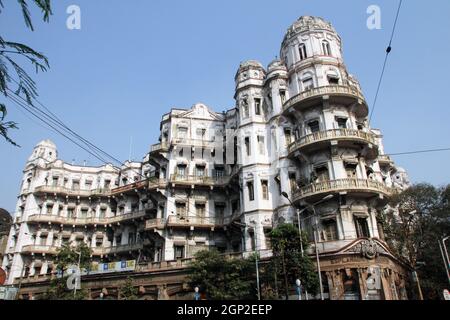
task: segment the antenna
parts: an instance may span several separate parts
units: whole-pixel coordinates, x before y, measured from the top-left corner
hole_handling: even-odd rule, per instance
[[[132,148],[133,137],[131,136],[130,135],[130,140],[129,155],[129,162],[131,162]]]

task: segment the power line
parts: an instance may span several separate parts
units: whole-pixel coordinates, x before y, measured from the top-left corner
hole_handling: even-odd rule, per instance
[[[398,20],[402,5],[403,0],[400,0],[395,19],[388,47],[387,47],[384,61],[381,74],[379,80],[371,111],[369,119],[369,123],[370,123],[377,103],[378,97],[380,90],[386,67],[389,55],[392,50],[392,43],[395,33]]]
[[[439,149],[435,149],[423,150],[413,151],[397,153],[393,153],[387,154],[390,156],[406,155],[411,154],[415,154],[426,153],[435,152],[450,151],[450,148],[441,148]]]

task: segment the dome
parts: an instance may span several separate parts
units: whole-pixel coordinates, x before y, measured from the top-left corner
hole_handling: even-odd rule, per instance
[[[327,30],[336,33],[336,31],[332,25],[327,21],[320,17],[306,16],[302,16],[296,20],[288,29],[285,35],[284,40],[300,32],[312,30],[316,29],[319,30]]]
[[[263,68],[262,64],[258,61],[254,60],[246,60],[248,61],[241,62],[239,69],[243,68],[252,67],[260,68],[264,69]]]
[[[56,149],[56,146],[51,140],[47,139],[48,140],[44,140],[40,142],[36,145],[36,147],[40,147]]]
[[[286,68],[283,62],[279,59],[274,59],[276,60],[271,61],[268,66],[268,72],[275,71],[273,70],[278,70],[283,69],[281,70],[286,70]]]

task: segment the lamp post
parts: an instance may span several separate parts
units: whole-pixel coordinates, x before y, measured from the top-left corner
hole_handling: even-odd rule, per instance
[[[77,265],[79,273],[79,277],[77,277],[75,278],[74,293],[74,299],[76,296],[76,292],[78,284],[78,282],[79,280],[81,285],[81,269],[80,271],[81,257],[82,253],[80,249],[80,252],[77,252],[75,251],[76,254],[78,254],[78,265]]]
[[[200,300],[200,297],[199,288],[197,285],[194,289],[194,300]]]
[[[321,273],[320,262],[318,248],[318,236],[317,238],[318,230],[318,219],[316,213],[315,206],[334,197],[335,196],[331,194],[326,196],[322,199],[318,201],[313,204],[308,204],[307,202],[307,208],[303,209],[302,212],[308,208],[312,208],[313,212],[313,217],[315,218],[314,225],[314,238],[315,250],[317,266],[317,271],[319,279],[320,293],[321,300],[324,300],[323,287]],[[291,204],[293,207],[293,205],[286,192],[282,192],[283,197],[287,198]],[[299,211],[297,212],[299,223],[299,229],[300,227],[300,219],[299,217],[300,213]]]
[[[441,241],[438,241],[439,246],[444,263],[449,283],[450,283],[450,262],[448,253],[445,242],[449,239],[449,236],[446,237],[442,239],[442,243],[441,245]]]
[[[298,298],[298,300],[302,300],[301,284],[301,282],[298,278],[296,281],[296,287]]]

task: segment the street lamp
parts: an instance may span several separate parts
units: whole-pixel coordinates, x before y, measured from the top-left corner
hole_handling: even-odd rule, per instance
[[[299,223],[299,229],[301,229],[300,226],[300,212],[301,212],[305,211],[308,207],[313,209],[313,217],[315,218],[314,239],[316,257],[317,265],[317,269],[319,280],[320,292],[321,300],[324,300],[323,287],[322,281],[320,264],[318,248],[318,240],[317,236],[318,230],[318,220],[315,209],[315,206],[334,197],[334,196],[335,195],[331,194],[326,196],[322,199],[318,201],[313,204],[308,204],[307,202],[307,208],[304,209],[300,211],[297,210],[297,214]],[[286,192],[282,192],[282,196],[288,199],[292,206],[294,207]],[[301,238],[301,233],[300,236]]]
[[[298,300],[302,300],[301,283],[300,279],[297,279],[296,282],[296,287],[298,298]]]
[[[200,300],[200,297],[199,288],[197,285],[194,289],[194,300]]]

